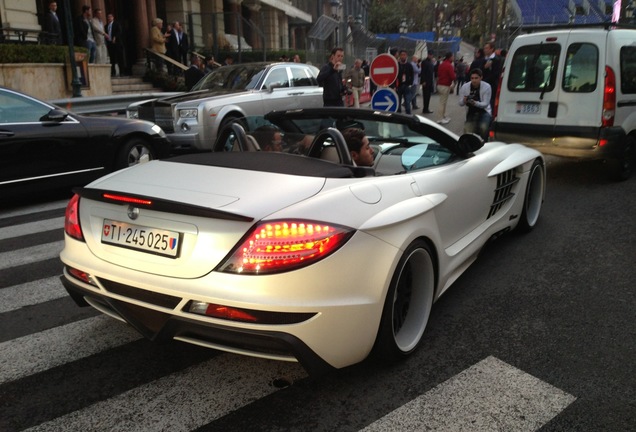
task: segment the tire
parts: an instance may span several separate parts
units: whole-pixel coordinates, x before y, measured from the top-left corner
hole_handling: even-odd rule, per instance
[[[238,122],[246,131],[248,127],[246,123],[243,118],[234,114],[228,114],[221,122],[218,130],[219,132],[225,128],[229,124],[233,122]]]
[[[634,173],[636,161],[636,137],[630,135],[625,138],[623,150],[623,154],[611,164],[612,176],[617,181],[623,181],[629,179]]]
[[[120,169],[135,165],[141,162],[146,162],[155,159],[156,157],[154,149],[144,139],[138,138],[130,138],[121,148],[118,154],[115,168]]]
[[[435,267],[433,257],[428,244],[423,241],[419,240],[412,243],[403,254],[392,278],[383,309],[381,321],[374,349],[374,354],[376,358],[384,362],[393,362],[398,361],[406,357],[416,350],[420,343],[429,319],[434,297],[435,287]]]
[[[525,193],[522,213],[518,224],[517,229],[523,232],[528,232],[534,228],[538,220],[544,199],[545,187],[545,167],[541,161],[537,158],[534,162],[530,170],[528,181]]]

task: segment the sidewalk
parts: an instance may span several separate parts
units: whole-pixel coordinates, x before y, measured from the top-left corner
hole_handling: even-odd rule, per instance
[[[456,94],[449,95],[446,110],[446,116],[452,120],[447,124],[442,126],[459,135],[463,134],[463,128],[466,115],[466,107],[460,107],[458,103],[458,97]],[[431,114],[424,114],[425,117],[432,121],[437,121],[436,111],[439,103],[439,97],[437,94],[433,94],[430,101],[429,108],[435,113]],[[414,114],[422,115],[422,99],[421,95],[417,95],[417,104],[420,108],[411,112]],[[361,105],[362,106],[370,107],[370,103],[366,103]]]
[[[466,116],[466,107],[462,107],[458,105],[459,96],[452,94],[449,96],[446,108],[446,116],[452,120],[449,123],[443,126],[459,135],[463,134],[463,129]],[[433,121],[437,121],[437,111],[439,103],[439,97],[436,93],[431,96],[429,109],[435,113],[431,114],[426,114],[425,117]],[[417,102],[420,109],[415,111],[414,114],[421,114],[422,100],[421,95],[418,95]]]

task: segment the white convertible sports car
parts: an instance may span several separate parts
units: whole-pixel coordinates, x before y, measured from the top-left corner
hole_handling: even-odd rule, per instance
[[[319,109],[273,112],[261,118],[244,118],[223,129],[211,153],[182,155],[168,160],[156,160],[110,174],[76,191],[66,210],[63,284],[79,305],[90,305],[108,315],[127,322],[149,339],[181,341],[230,352],[288,361],[299,361],[310,373],[341,368],[364,360],[372,351],[381,359],[393,361],[411,354],[420,344],[433,304],[468,267],[488,240],[514,228],[529,230],[537,223],[545,192],[545,164],[540,152],[517,144],[484,143],[475,135],[458,136],[422,117],[351,108]],[[355,166],[341,131],[350,128],[363,129],[375,153],[374,166]]]

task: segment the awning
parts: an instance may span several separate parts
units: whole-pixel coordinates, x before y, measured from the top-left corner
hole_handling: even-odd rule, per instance
[[[288,16],[299,20],[308,23],[312,23],[312,16],[309,14],[291,5],[287,2],[282,0],[260,0],[261,3],[282,11]]]

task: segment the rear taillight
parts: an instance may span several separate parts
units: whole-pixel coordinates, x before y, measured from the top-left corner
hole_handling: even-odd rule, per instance
[[[65,217],[65,222],[64,227],[65,231],[69,236],[81,241],[85,241],[84,240],[79,220],[79,202],[80,198],[78,194],[75,194],[71,199],[68,204],[66,208]]]
[[[614,123],[616,104],[616,83],[615,74],[612,68],[605,66],[605,80],[603,100],[602,123],[602,127],[611,127]]]
[[[293,220],[294,221],[276,221],[259,223],[244,239],[228,258],[218,269],[223,272],[247,274],[269,274],[283,272],[306,266],[326,257],[343,245],[355,233],[351,228],[314,222]]]

